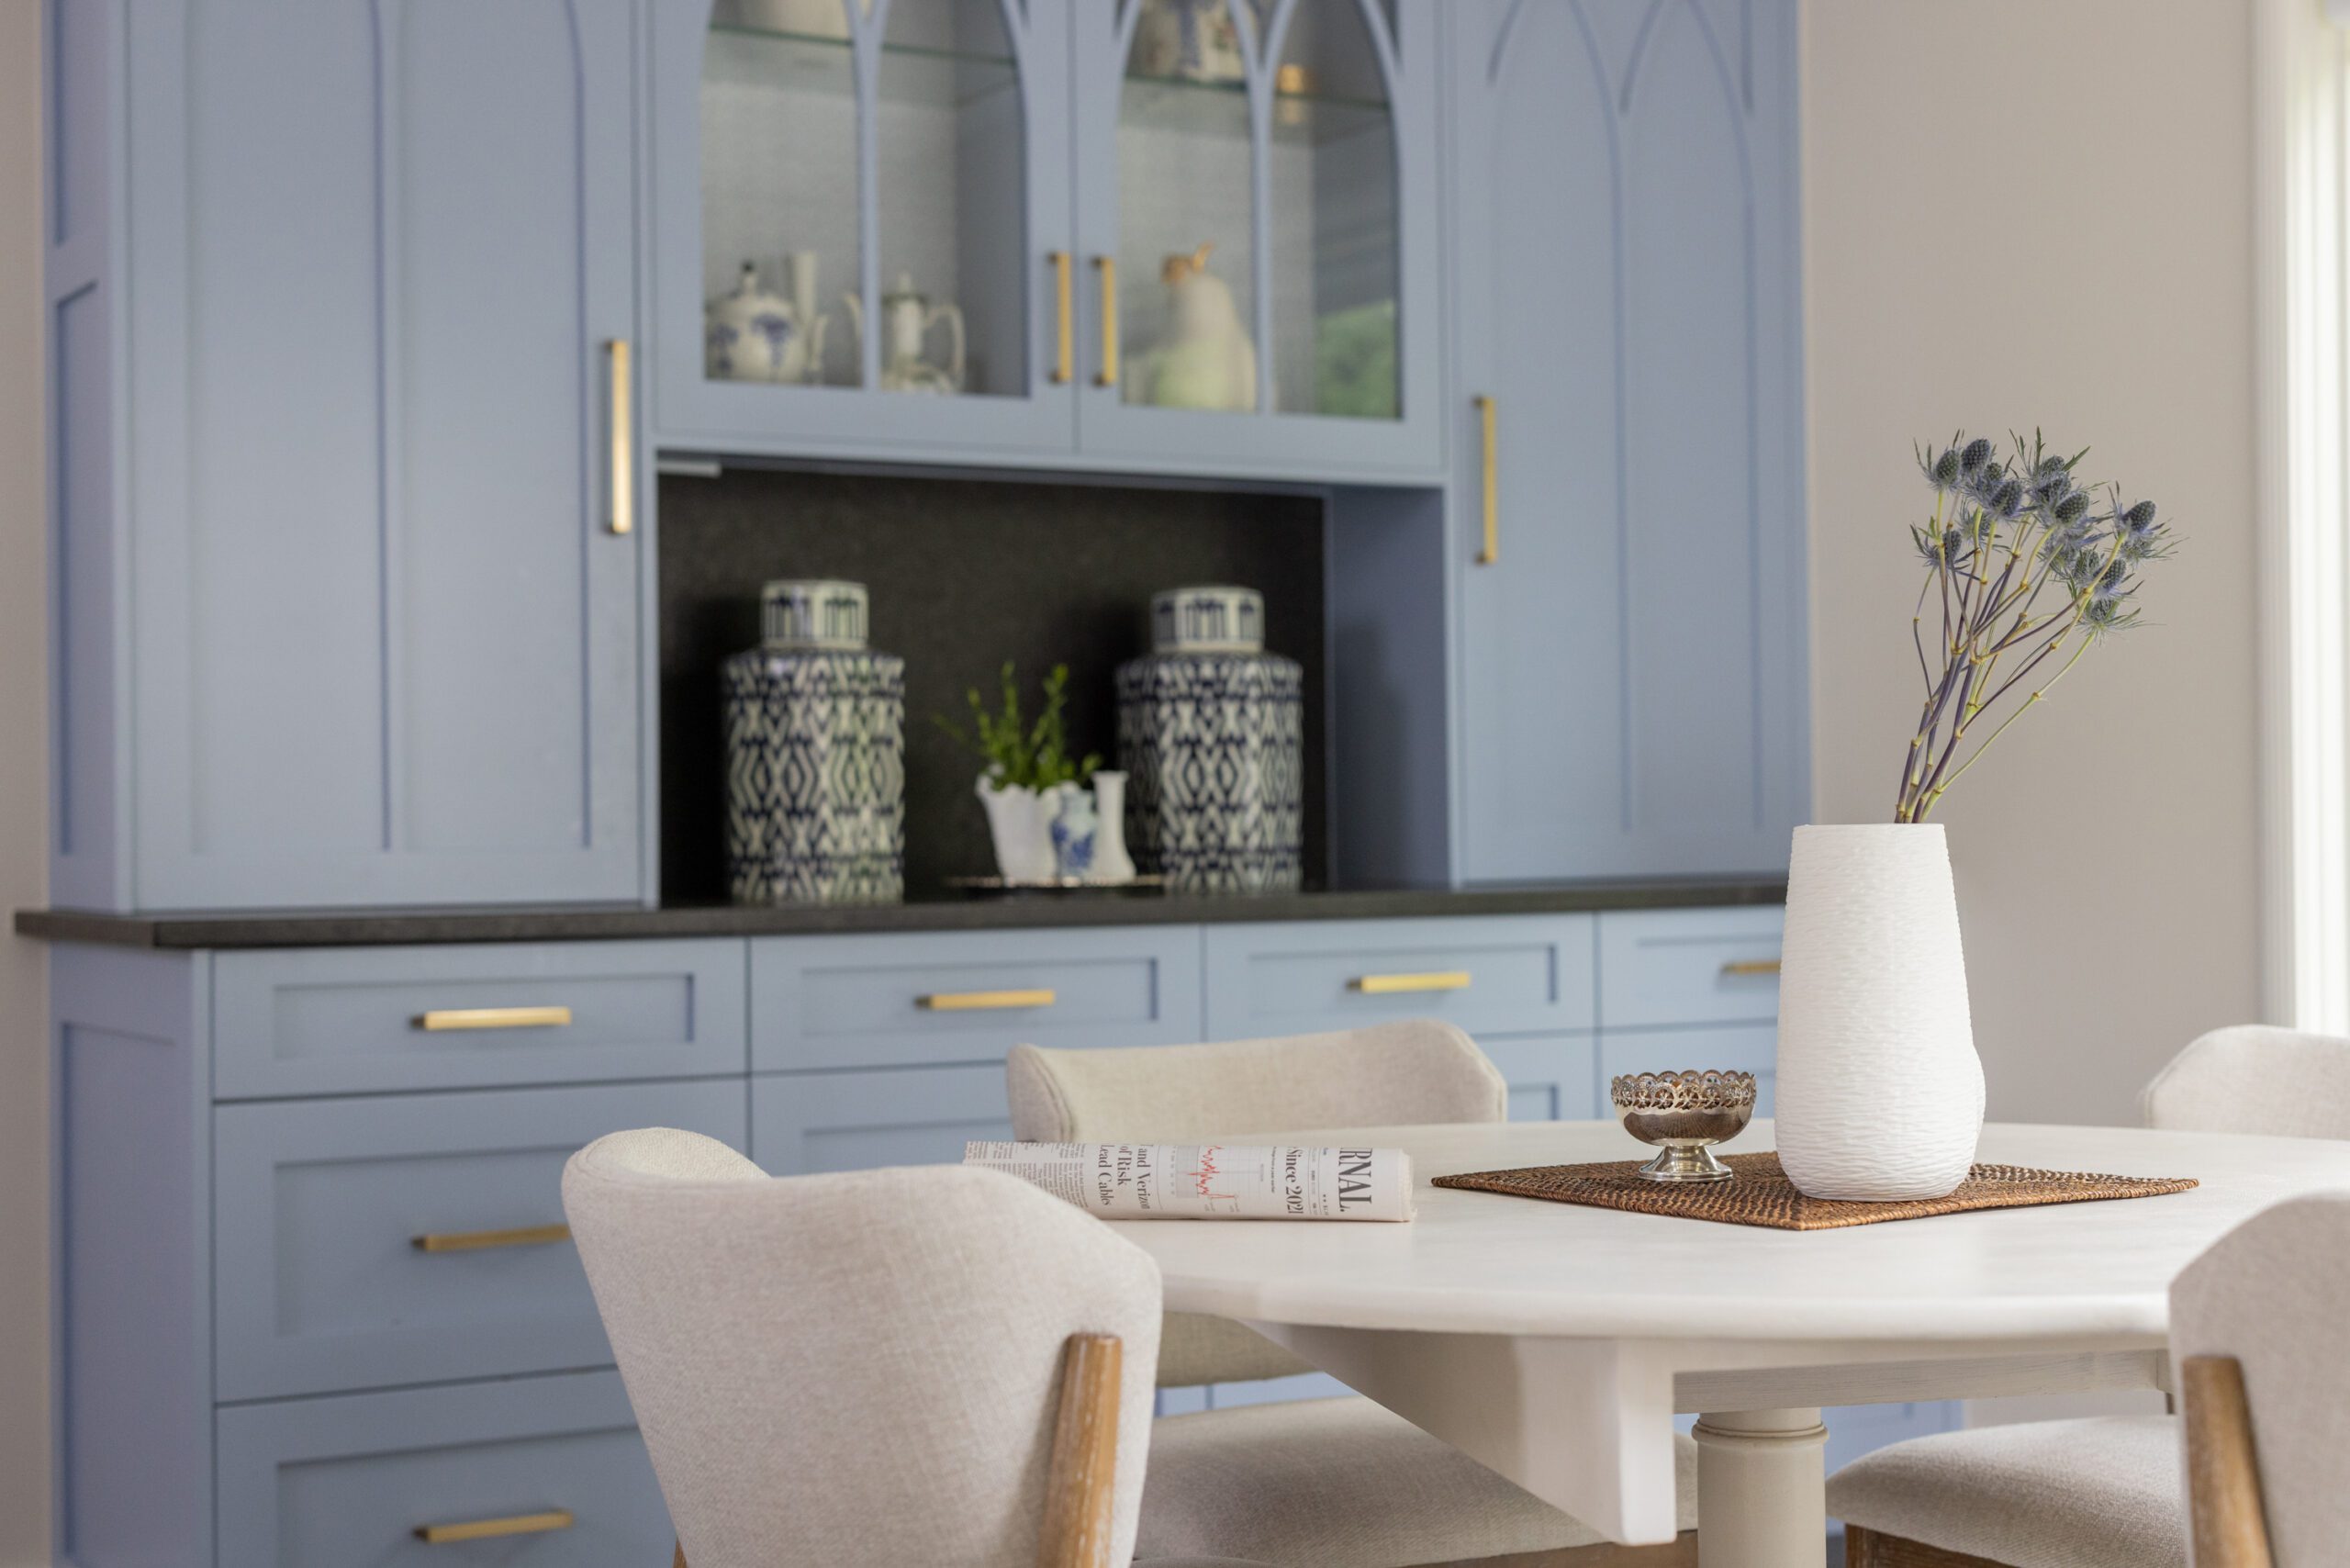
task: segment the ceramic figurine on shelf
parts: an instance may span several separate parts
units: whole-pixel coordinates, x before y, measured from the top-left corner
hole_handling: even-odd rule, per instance
[[[1160,275],[1168,289],[1166,329],[1159,342],[1141,359],[1134,400],[1162,407],[1220,411],[1249,411],[1258,406],[1258,364],[1255,344],[1243,326],[1229,286],[1206,270],[1213,241],[1190,253],[1167,256]]]
[[[1170,892],[1239,893],[1292,890],[1302,884],[1304,792],[1302,668],[1296,662],[1262,651],[1262,596],[1246,588],[1203,587],[1159,593],[1152,603],[1153,653],[1121,666],[1117,677],[1119,751],[1131,782],[1125,820],[1143,870],[1161,873]]]
[[[793,314],[806,339],[800,375],[778,378],[820,385],[823,378],[823,357],[829,314],[819,308],[819,252],[802,250],[786,256],[785,266]]]
[[[934,303],[915,289],[910,274],[901,272],[893,287],[882,297],[879,314],[881,352],[880,386],[883,390],[949,395],[962,390],[965,375],[966,341],[964,319],[958,307],[951,302]],[[925,357],[928,333],[940,324],[949,329],[950,354],[946,366],[935,365]],[[866,326],[861,299],[853,292],[842,296],[860,353]]]
[[[860,584],[823,580],[778,580],[762,590],[762,645],[728,660],[723,672],[728,767],[727,841],[732,896],[741,903],[895,903],[902,896],[904,661],[866,647],[867,591]]]
[[[803,274],[806,282],[804,297],[789,301],[763,288],[755,262],[744,262],[734,291],[710,301],[706,312],[706,373],[711,379],[796,383],[807,377],[811,366],[821,364],[822,317],[813,309],[815,253],[802,252],[789,259],[797,296]]]
[[[1230,0],[1142,0],[1142,13],[1136,24],[1133,54],[1134,74],[1205,82],[1242,82],[1247,67]]]

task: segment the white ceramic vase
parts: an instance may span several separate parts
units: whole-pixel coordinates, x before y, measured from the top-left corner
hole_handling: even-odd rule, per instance
[[[1933,824],[1802,825],[1794,832],[1784,939],[1775,1093],[1775,1135],[1782,1165],[1797,1188],[1815,1198],[1866,1202],[1946,1196],[1964,1180],[1975,1156],[1984,1115],[1984,1078],[1973,1041],[1959,924],[1943,826]]]
[[[1060,805],[1058,790],[1042,793],[1025,787],[997,788],[983,775],[977,783],[977,793],[986,811],[1000,875],[1009,883],[1035,884],[1051,881],[1057,875],[1057,857],[1050,828]]]
[[[1085,877],[1089,882],[1108,885],[1133,882],[1137,872],[1125,844],[1124,813],[1127,776],[1121,771],[1097,770],[1091,779],[1099,819],[1091,864]]]

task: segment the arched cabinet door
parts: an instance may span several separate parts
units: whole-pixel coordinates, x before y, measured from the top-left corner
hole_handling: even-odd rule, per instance
[[[1361,478],[1433,476],[1439,459],[1436,185],[1438,7],[1423,0],[1087,0],[1073,11],[1073,106],[1081,253],[1079,443],[1088,454],[1225,474],[1344,472]]]
[[[628,530],[633,409],[610,345],[635,339],[632,7],[622,0],[163,0],[122,9],[127,215],[118,411],[127,429],[128,630],[131,857],[109,892],[136,908],[633,899],[643,891],[638,666],[641,536]],[[68,730],[89,715],[68,683]]]
[[[1459,597],[1461,752],[1455,840],[1467,880],[1497,881],[1581,875],[1784,869],[1790,829],[1808,806],[1793,0],[1470,0],[1450,9],[1454,230],[1452,307],[1458,361],[1450,546]]]
[[[654,0],[651,42],[654,297],[658,322],[655,439],[687,450],[1002,460],[1004,454],[1066,454],[1074,441],[1074,328],[1058,303],[1076,290],[1067,155],[1067,0]]]

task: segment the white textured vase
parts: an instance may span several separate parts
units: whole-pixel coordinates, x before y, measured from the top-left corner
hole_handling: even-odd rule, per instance
[[[1933,824],[1802,825],[1794,834],[1783,949],[1774,1116],[1778,1154],[1788,1177],[1807,1194],[1826,1200],[1886,1201],[1945,1196],[1964,1180],[1976,1150],[1984,1114],[1984,1078],[1973,1039],[1958,917],[1943,827]]]

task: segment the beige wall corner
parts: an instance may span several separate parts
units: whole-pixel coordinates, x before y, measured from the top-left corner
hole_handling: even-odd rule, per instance
[[[0,6],[0,913],[45,901],[47,790],[45,505],[40,286],[40,14],[28,0]],[[43,954],[35,944],[0,934],[0,1563],[28,1568],[50,1562],[48,1058]]]
[[[2144,628],[2096,651],[1944,801],[1964,925],[1974,1020],[1995,1119],[2134,1122],[2138,1089],[2160,1064],[2204,1029],[2256,1016],[2259,994],[2255,484],[2252,7],[2120,1],[1806,0],[1803,57],[1815,813],[1819,822],[1886,821],[1921,696],[1908,620],[1920,577],[1905,529],[1927,510],[1911,442],[2044,427],[2053,442],[2095,447],[2087,467],[2159,502],[2182,535],[2177,556],[2149,574]]]

